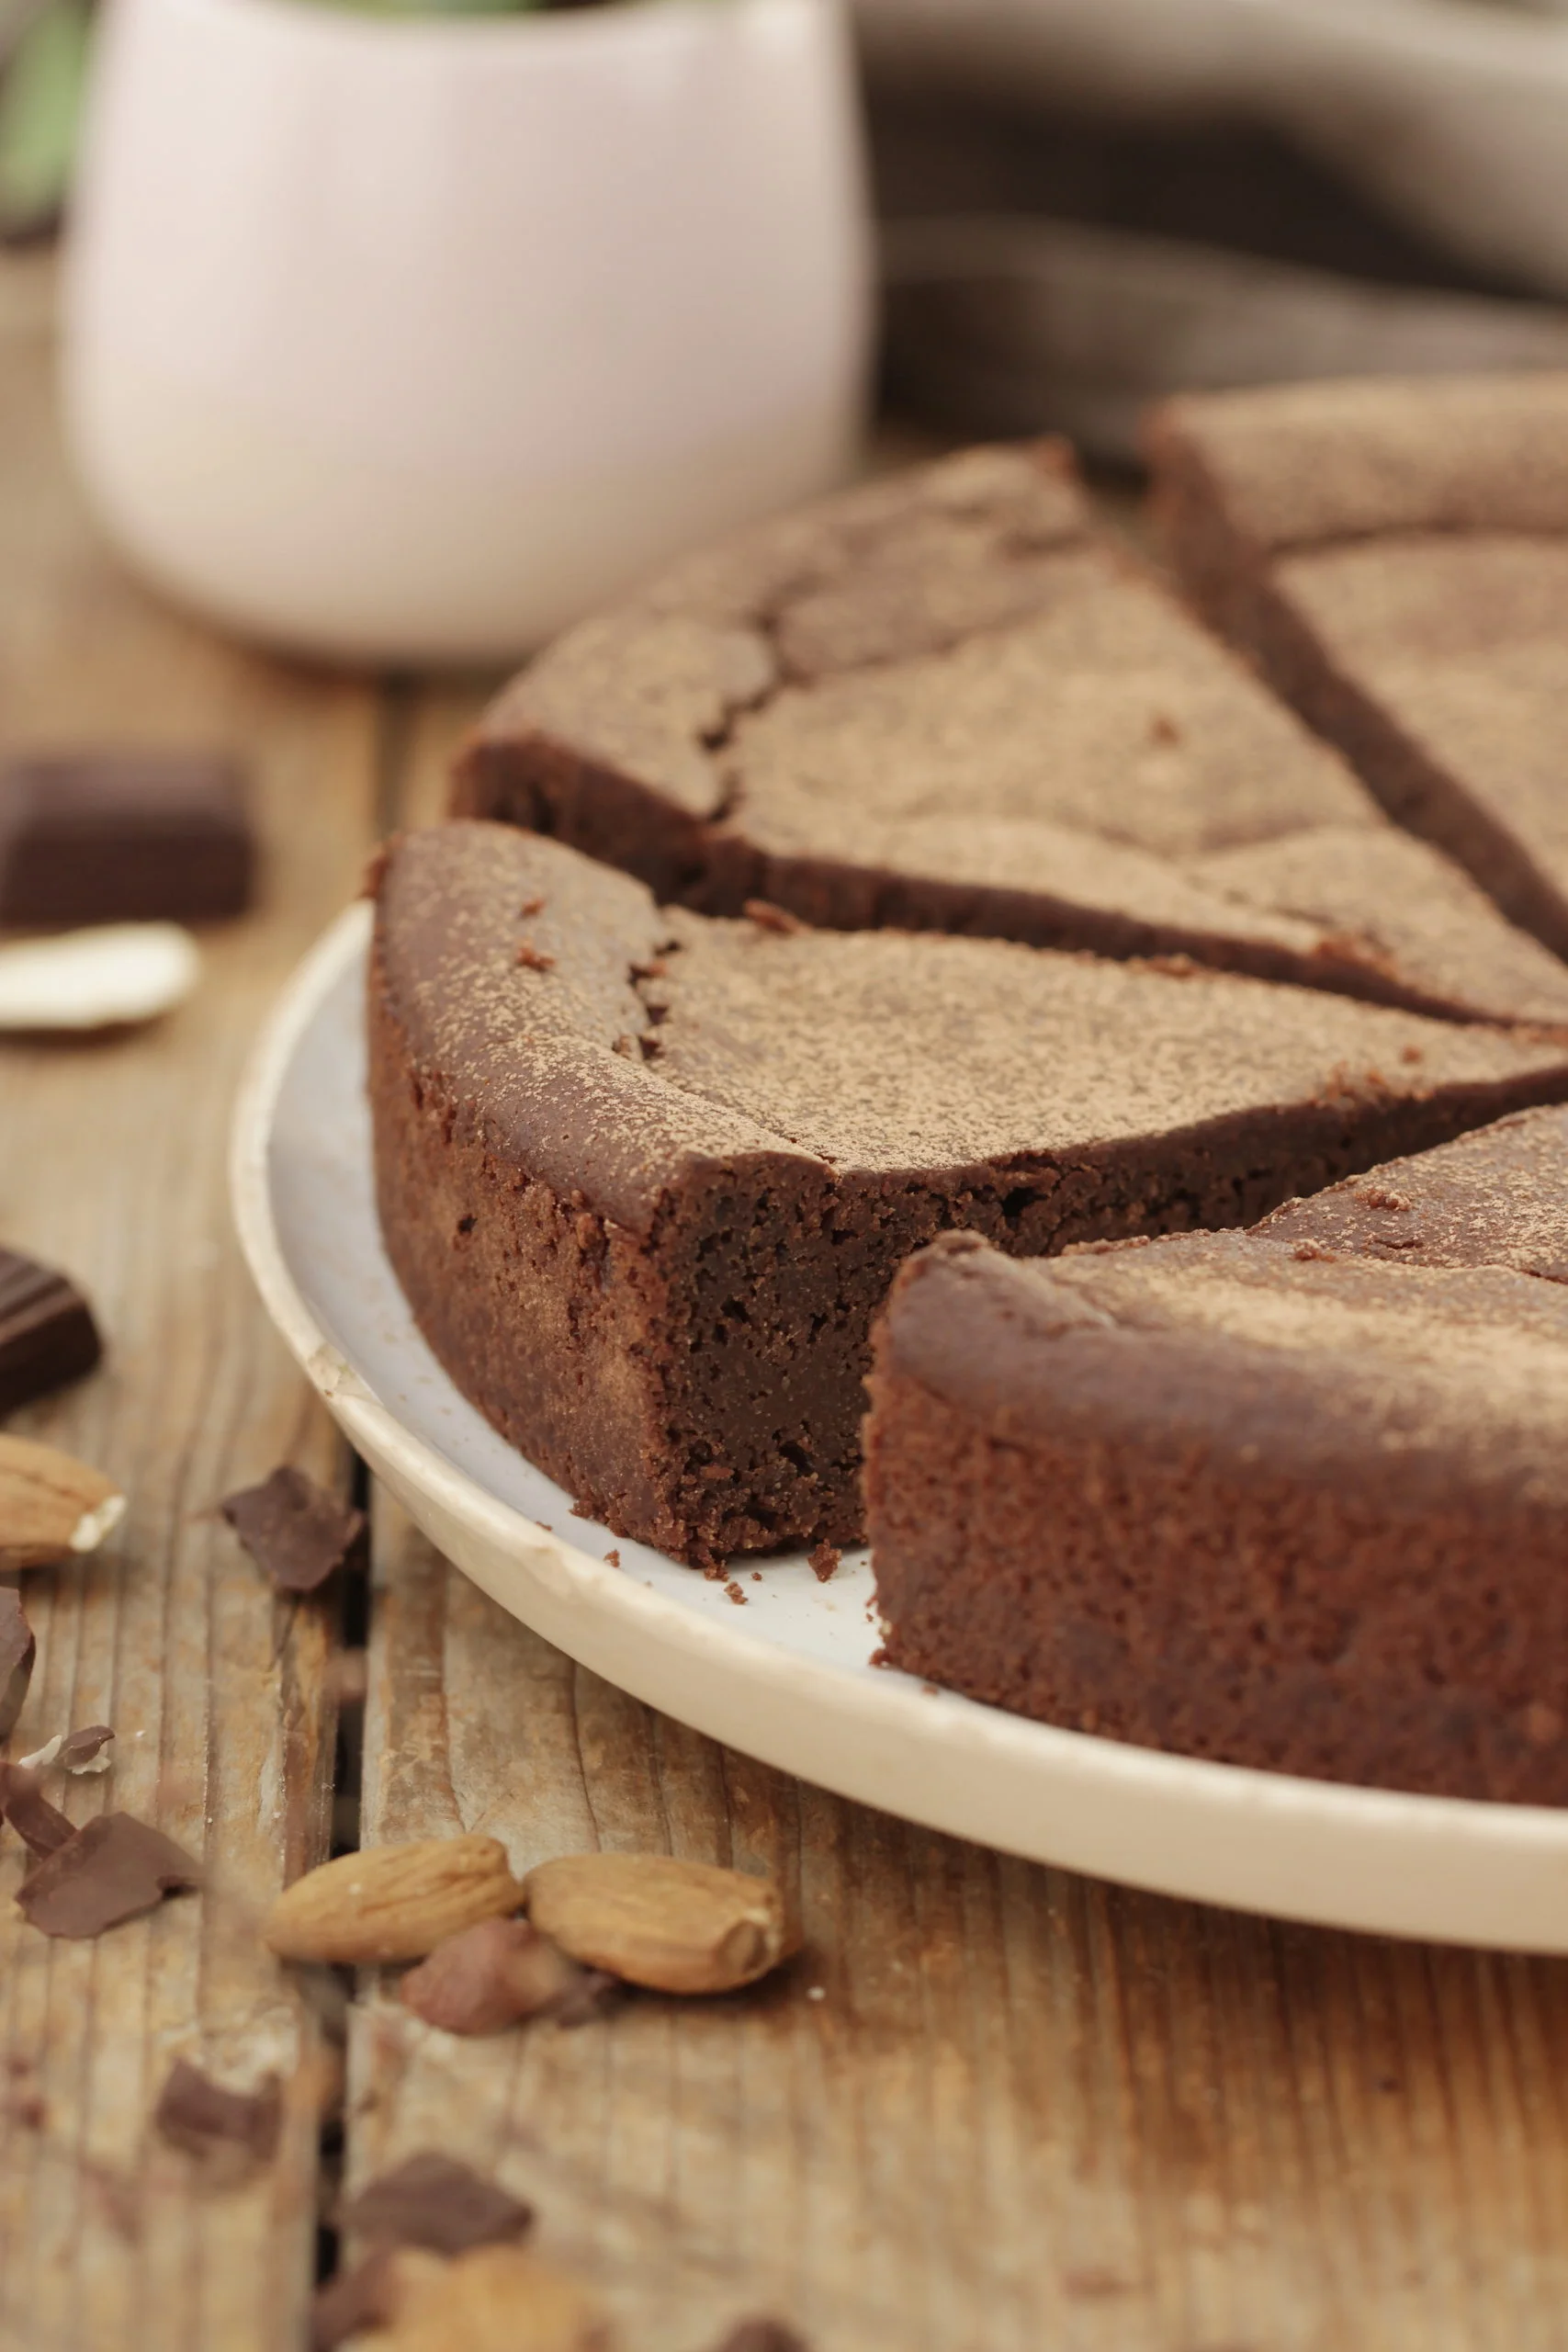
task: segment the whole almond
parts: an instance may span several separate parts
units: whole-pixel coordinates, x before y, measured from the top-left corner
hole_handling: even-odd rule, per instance
[[[275,1902],[264,1932],[267,1947],[283,1958],[355,1964],[423,1958],[445,1939],[479,1921],[516,1911],[523,1897],[499,1839],[468,1833],[456,1838],[368,1848],[322,1864],[290,1885]]]
[[[37,1442],[0,1433],[0,1571],[51,1566],[95,1550],[125,1513],[125,1498],[110,1479],[65,1453]]]
[[[644,1987],[676,1994],[722,1993],[752,1981],[787,1957],[798,1944],[786,1923],[781,1895],[774,1881],[671,1857],[595,1851],[539,1865],[524,1881],[528,1918],[573,1958]]]
[[[603,2352],[610,2340],[604,2313],[594,2299],[581,2284],[529,2254],[508,2245],[475,2248],[448,2262],[410,2247],[388,2255],[376,2293],[386,2324],[355,2339],[365,2352]]]

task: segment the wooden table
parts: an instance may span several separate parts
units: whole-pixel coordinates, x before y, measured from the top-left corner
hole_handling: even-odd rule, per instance
[[[321,2215],[338,2192],[418,2147],[454,2151],[537,2203],[541,2248],[600,2279],[629,2352],[702,2352],[745,2312],[788,2317],[824,2352],[1555,2352],[1568,2338],[1568,1968],[1554,1962],[1394,1945],[1203,1911],[996,1857],[850,1805],[726,1751],[614,1691],[511,1622],[447,1567],[378,1494],[370,1586],[291,1608],[274,1600],[211,1506],[285,1457],[346,1487],[354,1467],[259,1311],[230,1236],[223,1172],[228,1105],[247,1046],[272,990],[355,884],[378,832],[437,806],[443,753],[481,692],[315,673],[241,652],[133,589],[98,546],[68,486],[53,421],[49,276],[40,263],[0,266],[0,749],[93,740],[233,743],[258,774],[267,855],[262,912],[212,935],[203,991],[163,1027],[118,1044],[0,1046],[0,1236],[72,1268],[100,1304],[111,1354],[99,1376],[17,1420],[117,1475],[132,1505],[107,1554],[28,1588],[40,1659],[13,1753],[94,1718],[118,1726],[113,1797],[207,1858],[208,1890],[85,1945],[49,1941],[12,1912],[19,1849],[0,1845],[0,2345],[6,2352],[290,2352],[304,2344]],[[639,1999],[606,2021],[461,2043],[420,2027],[372,1975],[342,2013],[265,1955],[255,1920],[278,1886],[329,1850],[330,1847],[483,1826],[505,1838],[515,1863],[602,1844],[773,1867],[798,1894],[808,1950],[777,1983],[709,2005]],[[273,2066],[288,2077],[286,2131],[276,2163],[246,2186],[220,2191],[149,2132],[149,2106],[177,2053],[243,2086]],[[107,1801],[102,1781],[76,1782],[62,1802],[84,1819]],[[359,1791],[355,1690],[367,1681]]]

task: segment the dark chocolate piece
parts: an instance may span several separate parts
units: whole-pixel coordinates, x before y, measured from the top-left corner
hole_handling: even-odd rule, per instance
[[[229,2148],[236,2148],[262,2162],[269,2161],[276,2151],[281,2124],[281,2091],[277,2077],[269,2075],[261,2089],[253,2093],[237,2092],[220,2086],[197,2066],[183,2058],[175,2062],[156,2102],[152,2121],[164,2139],[197,2157],[209,2158]]]
[[[879,1329],[867,1439],[868,1515],[889,1662],[975,1697],[1077,1730],[1262,1768],[1437,1793],[1554,1804],[1568,1803],[1568,1660],[1560,1556],[1568,1504],[1568,1290],[1549,1270],[1568,1253],[1568,1114],[1538,1112],[1286,1205],[1245,1235],[1186,1235],[1021,1267],[967,1237],[949,1236],[903,1270]]]
[[[532,2208],[485,2179],[459,2161],[434,2152],[421,2152],[374,2180],[345,2203],[340,2217],[343,2229],[372,2241],[419,2246],[450,2258],[478,2245],[517,2241],[530,2230],[534,2219]]]
[[[699,1564],[798,1541],[840,1546],[860,1534],[859,1443],[871,1321],[902,1258],[947,1227],[971,1227],[1019,1256],[1049,1254],[1078,1240],[1251,1222],[1287,1197],[1534,1102],[1568,1097],[1564,1047],[1202,969],[1181,973],[976,939],[880,932],[784,932],[660,908],[632,878],[524,831],[461,821],[403,839],[383,869],[371,981],[370,1077],[380,1219],[390,1259],[427,1339],[459,1386],[507,1437],[610,1527]],[[556,963],[546,974],[515,966],[516,904],[530,894],[547,899],[536,931]]]
[[[36,1654],[36,1642],[15,1588],[0,1584],[0,1740],[8,1736],[17,1719],[28,1688]]]
[[[285,1464],[273,1471],[263,1483],[226,1497],[220,1509],[251,1555],[279,1590],[302,1595],[315,1591],[333,1570],[340,1566],[366,1527],[365,1514],[340,1502],[294,1465]]]
[[[251,901],[255,854],[243,776],[235,762],[222,755],[173,752],[118,752],[37,756],[13,762],[0,775],[0,924],[57,927],[158,919],[199,922],[239,914]]]
[[[39,1865],[22,1883],[16,1900],[31,1924],[51,1936],[75,1939],[92,1937],[157,1906],[168,1893],[200,1885],[201,1868],[158,1830],[124,1813],[111,1811],[88,1823]]]
[[[381,2245],[350,2268],[340,2271],[318,2290],[312,2303],[310,2344],[312,2352],[337,2352],[337,2347],[389,2321],[393,2315],[393,2247]]]
[[[19,1253],[0,1247],[0,1417],[86,1374],[98,1363],[103,1350],[89,1304],[66,1276]]]
[[[1508,922],[1461,869],[1388,824],[1346,765],[1095,526],[1059,445],[965,451],[911,475],[876,481],[690,558],[547,648],[489,712],[457,766],[452,813],[519,821],[636,874],[664,898],[712,913],[852,930],[883,925],[994,936],[1122,957],[1165,954],[1448,1017],[1568,1024],[1568,970]]]
[[[1353,763],[1391,813],[1467,868],[1513,922],[1568,956],[1568,846],[1560,814],[1568,752],[1568,371],[1319,383],[1179,398],[1156,413],[1149,434],[1157,508],[1178,571],[1211,618],[1259,662],[1276,686]]]
[[[20,1766],[0,1763],[0,1817],[12,1827],[37,1860],[59,1851],[77,1835],[75,1825],[43,1795],[36,1772]]]

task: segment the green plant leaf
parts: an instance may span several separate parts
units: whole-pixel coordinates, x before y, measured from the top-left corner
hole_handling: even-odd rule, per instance
[[[21,37],[0,87],[0,233],[14,235],[48,225],[62,208],[73,165],[89,36],[87,0],[51,0]]]

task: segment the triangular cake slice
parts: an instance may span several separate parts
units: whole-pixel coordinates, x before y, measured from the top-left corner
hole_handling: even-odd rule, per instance
[[[1189,1236],[1021,1265],[964,1236],[946,1236],[903,1270],[879,1329],[865,1465],[869,1519],[890,1661],[980,1698],[1076,1729],[1233,1762],[1416,1790],[1562,1804],[1568,1794],[1568,1114],[1540,1110],[1283,1206],[1249,1233]]]
[[[1214,623],[1257,657],[1274,684],[1351,761],[1393,814],[1462,863],[1516,923],[1568,955],[1568,373],[1511,377],[1316,384],[1181,398],[1160,410],[1148,429],[1157,505],[1169,551],[1185,582]]]
[[[859,1429],[871,1321],[901,1260],[946,1228],[968,1227],[1015,1253],[1050,1253],[1076,1241],[1250,1222],[1290,1196],[1532,1102],[1568,1098],[1568,1047],[1226,974],[1169,971],[990,941],[894,932],[812,932],[778,914],[740,922],[661,909],[640,882],[542,837],[509,827],[462,821],[408,837],[388,854],[379,878],[371,1012],[371,1078],[380,1213],[389,1255],[425,1334],[457,1384],[502,1432],[614,1528],[692,1559],[857,1534]]]
[[[936,929],[1123,956],[1169,954],[1452,1017],[1561,1025],[1568,1021],[1568,970],[1501,918],[1468,876],[1392,828],[1343,763],[1094,525],[1062,449],[980,449],[852,492],[685,561],[616,609],[570,630],[502,695],[467,749],[455,777],[454,812],[524,823],[636,874],[662,899],[731,916],[761,899],[822,927]]]

